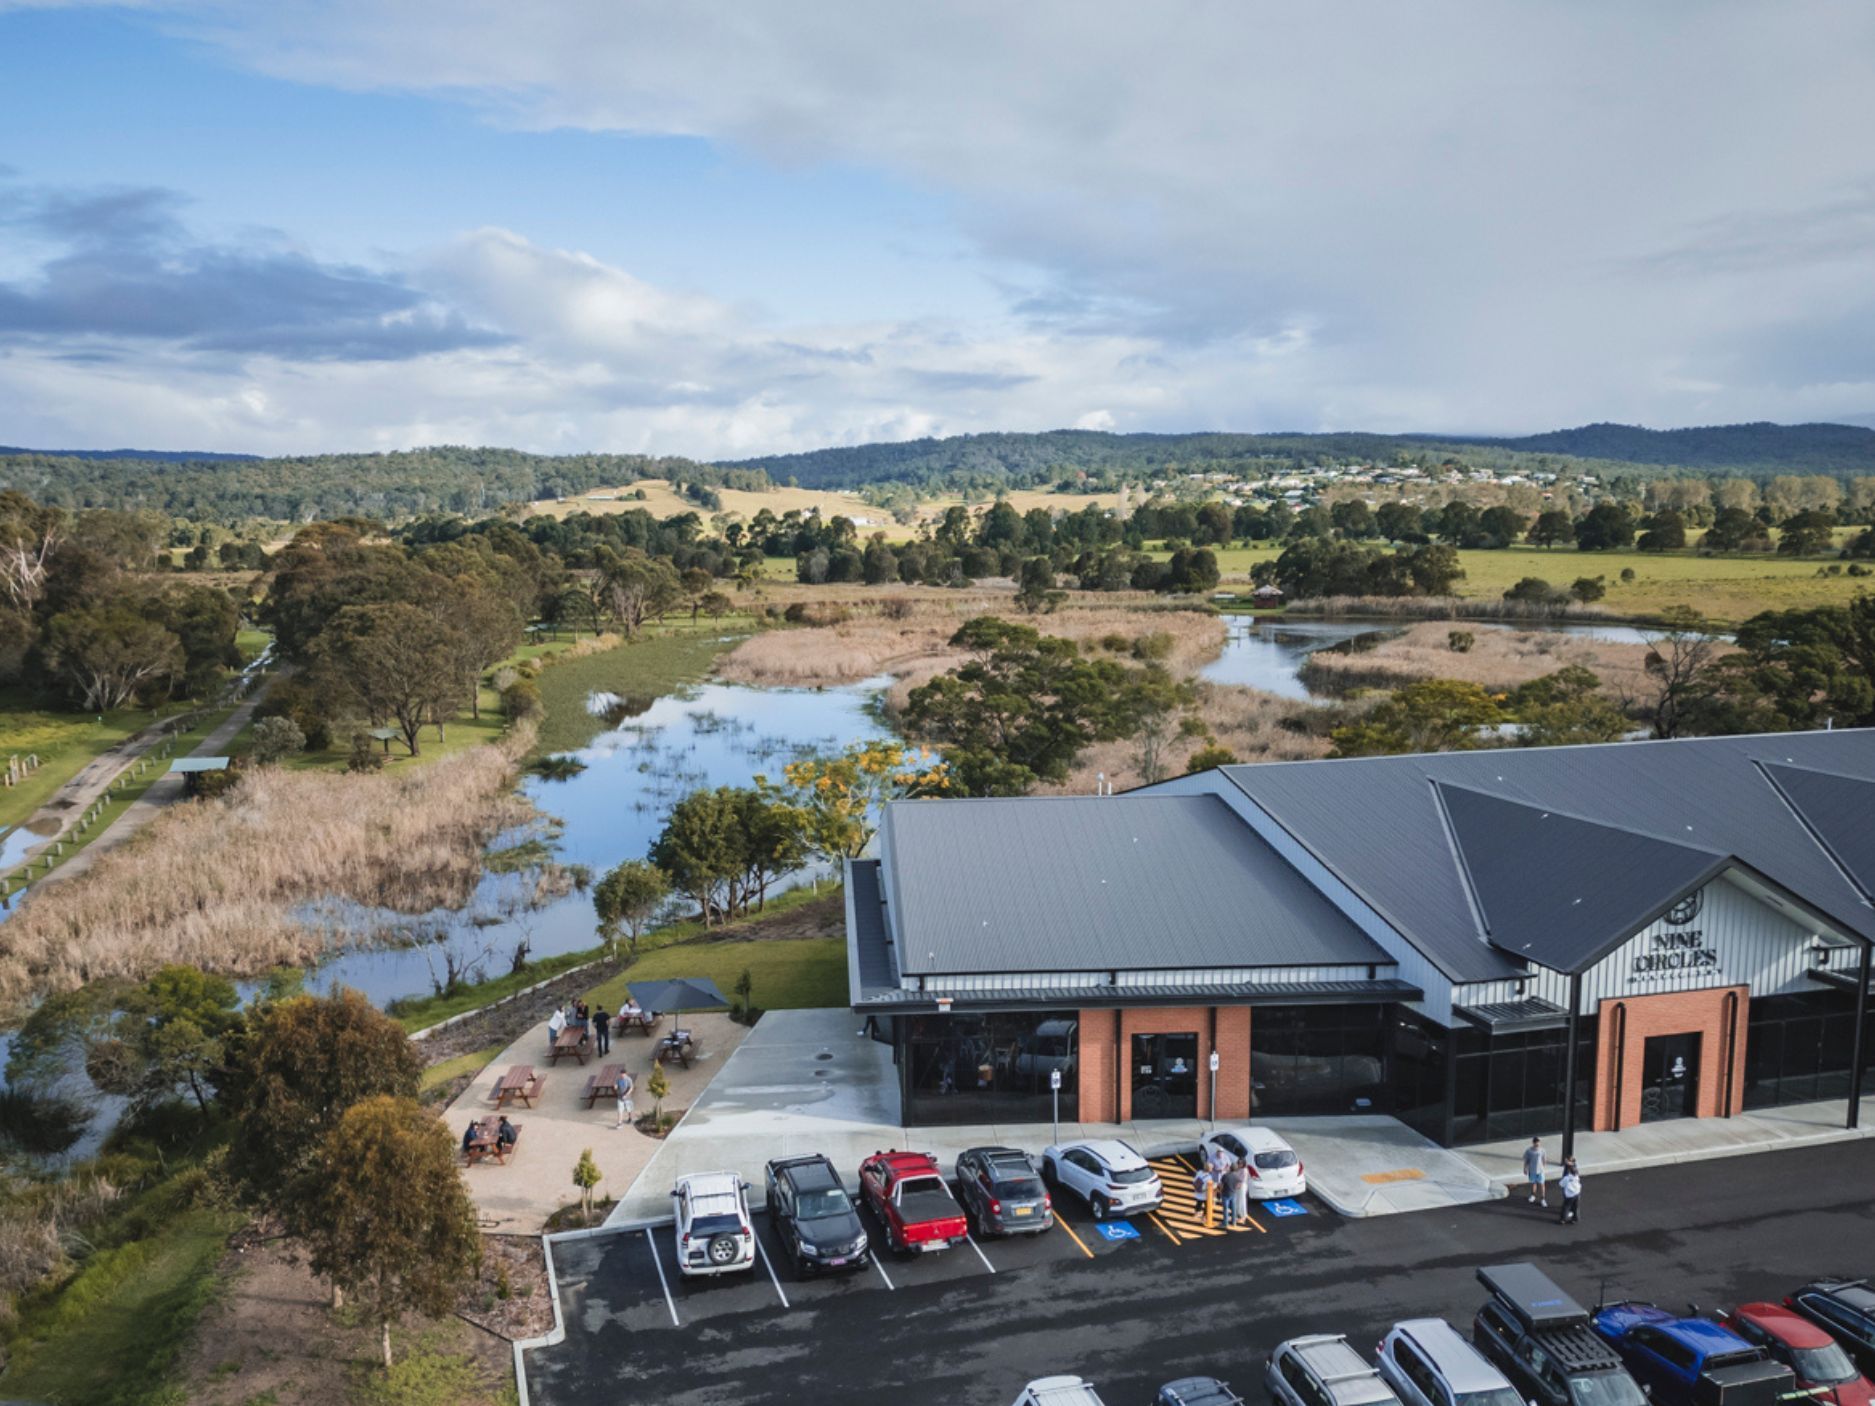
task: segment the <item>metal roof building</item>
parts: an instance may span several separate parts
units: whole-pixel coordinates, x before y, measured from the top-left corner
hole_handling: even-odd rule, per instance
[[[1858,1094],[1868,1067],[1868,954],[1875,932],[1875,731],[1861,730],[1224,767],[1118,796],[900,802],[886,808],[876,858],[853,862],[847,892],[852,1002],[898,1045],[909,1120],[998,1121],[1048,1073],[1071,1073],[1083,1118],[1296,1112],[1394,1111],[1446,1143],[1674,1116],[1723,1116],[1764,1103]]]

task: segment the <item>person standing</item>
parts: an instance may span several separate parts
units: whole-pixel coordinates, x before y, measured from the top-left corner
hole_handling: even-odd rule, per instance
[[[614,1088],[617,1111],[617,1121],[614,1127],[620,1129],[625,1128],[633,1113],[633,1101],[632,1096],[634,1084],[628,1072],[621,1069],[615,1080]]]
[[[1193,1175],[1192,1192],[1194,1203],[1194,1213],[1199,1219],[1208,1221],[1207,1210],[1207,1200],[1211,1185],[1211,1177],[1208,1165],[1201,1165]]]
[[[1238,1162],[1237,1170],[1239,1174],[1234,1196],[1233,1209],[1233,1221],[1239,1225],[1248,1224],[1250,1220],[1249,1197],[1250,1168],[1247,1161]]]
[[[1539,1138],[1533,1137],[1530,1147],[1523,1154],[1523,1171],[1529,1186],[1529,1202],[1547,1208],[1545,1155]]]
[[[1559,1182],[1559,1189],[1562,1199],[1559,1223],[1573,1225],[1578,1223],[1582,1182],[1576,1161],[1572,1156],[1565,1159],[1563,1172]]]
[[[610,1018],[603,1005],[598,1003],[593,1011],[592,1016],[595,1031],[597,1052],[601,1055],[609,1054],[610,1040]]]
[[[1233,1161],[1224,1175],[1222,1193],[1224,1224],[1227,1229],[1235,1224],[1236,1209],[1242,1189],[1244,1175],[1241,1164]]]
[[[548,1022],[549,1040],[552,1045],[567,1024],[564,1011],[560,1008],[556,1007],[550,1016]]]

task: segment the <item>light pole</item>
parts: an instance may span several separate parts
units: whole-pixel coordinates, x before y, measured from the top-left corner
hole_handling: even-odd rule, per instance
[[[1216,1093],[1217,1076],[1220,1066],[1220,1055],[1214,1048],[1209,1054],[1208,1062],[1210,1078],[1210,1099],[1209,1103],[1212,1132],[1216,1131],[1217,1122]]]
[[[1062,1082],[1061,1071],[1057,1068],[1050,1071],[1050,1082],[1053,1104],[1053,1142],[1058,1145],[1060,1140],[1059,1135],[1059,1094]]]

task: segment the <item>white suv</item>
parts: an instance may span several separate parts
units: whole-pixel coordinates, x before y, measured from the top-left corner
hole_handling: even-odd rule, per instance
[[[1045,1182],[1071,1191],[1085,1201],[1094,1220],[1102,1220],[1111,1215],[1126,1217],[1158,1210],[1164,1199],[1163,1183],[1144,1158],[1126,1142],[1112,1138],[1048,1146],[1043,1152],[1042,1175]]]
[[[1029,1383],[1013,1406],[1102,1406],[1101,1400],[1091,1385],[1078,1376],[1062,1375],[1038,1379]]]
[[[671,1192],[675,1205],[675,1232],[678,1268],[686,1276],[714,1275],[751,1270],[757,1256],[747,1199],[748,1185],[731,1172],[700,1173],[681,1178]]]

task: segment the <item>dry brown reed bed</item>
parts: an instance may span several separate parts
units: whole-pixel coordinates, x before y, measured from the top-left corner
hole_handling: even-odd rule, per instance
[[[1615,698],[1639,696],[1649,690],[1643,664],[1649,647],[1639,643],[1619,643],[1546,631],[1482,628],[1466,630],[1462,622],[1422,622],[1369,650],[1349,654],[1326,650],[1312,654],[1304,666],[1303,678],[1317,693],[1344,694],[1366,686],[1388,688],[1423,679],[1444,678],[1476,683],[1494,691],[1505,690],[1569,666],[1587,667],[1602,680],[1602,691]],[[1469,651],[1451,650],[1448,639],[1455,628],[1473,636]]]
[[[1122,641],[1125,648],[1142,635],[1163,634],[1170,640],[1165,661],[1174,672],[1189,673],[1217,656],[1227,635],[1223,622],[1209,611],[1173,608],[1154,597],[1129,593],[1072,601],[1051,614],[1028,616],[1013,610],[1008,593],[905,588],[874,596],[817,596],[812,602],[821,607],[837,605],[852,612],[851,618],[836,624],[767,630],[743,642],[721,659],[718,673],[731,682],[770,686],[825,686],[851,683],[889,673],[902,684],[891,691],[899,703],[909,688],[964,661],[965,655],[947,643],[963,620],[991,612],[1034,625],[1038,630],[1099,648],[1103,640]]]
[[[1419,619],[1522,621],[1537,625],[1562,621],[1615,623],[1626,617],[1603,607],[1572,602],[1556,606],[1514,600],[1450,597],[1333,596],[1295,600],[1287,605],[1285,613],[1293,615]]]
[[[316,958],[333,938],[294,919],[295,906],[328,896],[412,914],[465,902],[481,876],[483,847],[497,831],[526,817],[530,807],[513,790],[517,759],[532,735],[519,728],[499,745],[477,747],[419,768],[365,775],[257,769],[220,800],[177,806],[84,875],[32,897],[0,930],[0,1005],[16,1008],[42,992],[109,976],[140,978],[165,963],[186,963],[230,975],[251,975]],[[374,935],[361,930],[337,938],[364,942]]]

